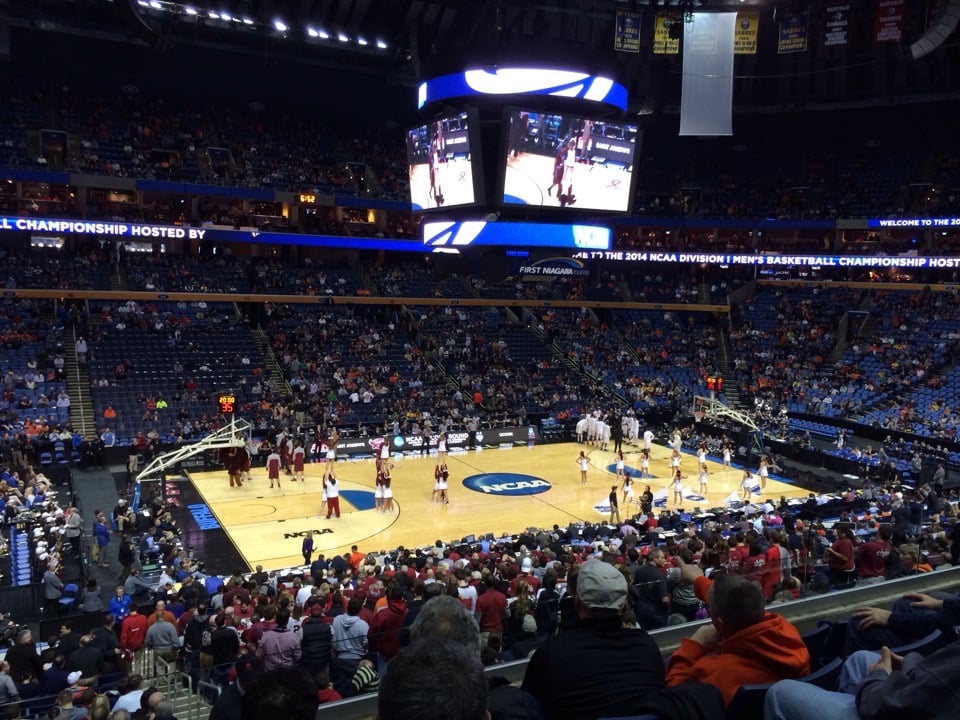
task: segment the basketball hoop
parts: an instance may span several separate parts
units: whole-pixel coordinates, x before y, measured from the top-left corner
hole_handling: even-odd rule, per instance
[[[704,416],[704,412],[700,411],[695,411],[694,414],[695,421],[698,423],[702,421]]]

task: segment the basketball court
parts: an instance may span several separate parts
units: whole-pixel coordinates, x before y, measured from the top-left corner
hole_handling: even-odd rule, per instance
[[[510,203],[531,205],[560,207],[559,189],[554,187],[549,195],[547,191],[552,181],[554,169],[554,158],[551,156],[522,152],[516,157],[508,157],[505,174],[504,195]],[[574,207],[598,209],[624,209],[628,207],[631,181],[631,173],[624,168],[609,166],[602,163],[577,163],[573,172],[572,187],[576,200]],[[563,193],[571,184],[571,178],[564,174],[562,185]]]
[[[608,520],[608,492],[616,484],[622,517],[627,518],[640,511],[637,505],[629,508],[622,501],[621,483],[615,475],[615,454],[587,444],[568,443],[462,452],[446,457],[450,473],[448,505],[432,502],[436,457],[395,457],[393,473],[394,511],[380,513],[374,506],[375,464],[372,459],[336,462],[342,517],[328,519],[320,515],[324,463],[307,464],[304,482],[294,482],[286,475],[272,491],[264,468],[253,468],[251,481],[240,488],[231,488],[225,471],[189,473],[188,478],[219,525],[248,565],[276,569],[302,564],[301,543],[306,533],[314,536],[315,553],[344,553],[354,544],[367,551],[389,550],[398,546],[413,547],[475,535],[513,533],[526,528]],[[669,448],[654,444],[649,468],[654,478],[640,479],[640,448],[624,444],[625,472],[632,476],[636,499],[649,483],[659,507],[692,509],[716,507],[739,494],[743,470],[726,468],[720,463],[708,459],[709,478],[706,496],[699,496],[696,456],[684,453],[681,468],[684,477],[683,504],[674,504],[670,485]],[[751,497],[789,498],[807,495],[805,489],[771,477],[761,497],[758,485]],[[589,456],[588,482],[581,486],[577,458],[581,449]]]

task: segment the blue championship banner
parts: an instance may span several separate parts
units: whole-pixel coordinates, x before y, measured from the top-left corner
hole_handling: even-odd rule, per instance
[[[640,28],[641,18],[640,13],[619,8],[616,13],[615,27],[614,50],[639,54],[640,48]]]
[[[778,53],[784,53],[803,52],[807,50],[808,25],[808,11],[787,13],[782,16],[779,27]]]

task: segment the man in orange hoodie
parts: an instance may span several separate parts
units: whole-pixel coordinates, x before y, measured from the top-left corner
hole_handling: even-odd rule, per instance
[[[697,629],[692,637],[684,639],[669,660],[666,679],[668,686],[675,686],[690,680],[698,680],[715,686],[722,692],[725,704],[729,705],[740,686],[746,684],[774,682],[782,679],[801,677],[810,673],[809,653],[796,628],[780,616],[766,611],[761,587],[743,576],[725,574],[712,581],[704,576],[698,567],[684,563],[678,558],[681,569],[681,580],[693,584],[697,597],[707,604],[712,622]]]

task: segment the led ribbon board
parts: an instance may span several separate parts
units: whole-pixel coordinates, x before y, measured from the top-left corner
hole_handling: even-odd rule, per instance
[[[422,82],[418,89],[418,110],[429,104],[457,98],[537,95],[571,98],[612,106],[622,111],[627,111],[627,90],[625,86],[605,77],[577,71],[543,68],[499,68],[492,70],[471,70],[440,76]]]

